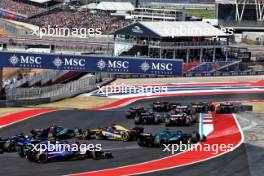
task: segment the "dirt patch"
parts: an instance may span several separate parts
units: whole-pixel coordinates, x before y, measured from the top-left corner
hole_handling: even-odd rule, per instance
[[[93,108],[98,106],[102,106],[107,104],[115,102],[117,99],[108,98],[102,97],[75,97],[77,98],[73,98],[62,100],[57,102],[45,104],[35,106],[35,107],[40,108],[53,108],[68,109],[75,108],[79,109],[86,108]]]
[[[251,103],[247,103],[245,104],[253,105],[253,112],[259,113],[263,113],[264,111],[264,102],[253,102]]]
[[[77,109],[92,108],[96,107],[101,106],[115,102],[117,99],[106,98],[102,97],[75,97],[77,98],[66,99],[61,101],[45,104],[38,105],[34,106],[30,106],[21,108],[0,108],[0,118],[7,115],[18,112],[31,109],[48,108],[67,109]]]

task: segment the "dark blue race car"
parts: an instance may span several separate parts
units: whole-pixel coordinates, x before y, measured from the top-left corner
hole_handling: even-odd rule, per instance
[[[16,148],[17,144],[25,144],[29,142],[30,142],[30,141],[29,137],[23,134],[18,134],[20,135],[11,136],[13,137],[3,140],[6,142],[2,142],[5,144],[3,144],[3,148],[5,152],[16,152]]]
[[[56,141],[56,145],[63,144],[65,145],[62,147],[55,147],[52,149],[47,149],[43,151],[37,150],[34,148],[28,148],[25,154],[27,159],[32,162],[43,163],[45,163],[55,161],[63,161],[78,160],[82,160],[90,158],[92,158],[96,160],[113,158],[113,156],[111,152],[101,151],[95,151],[97,150],[91,151],[87,150],[83,151],[80,149],[80,144],[79,143],[73,144],[66,142],[61,143],[63,142],[57,143]],[[49,146],[49,141],[45,141],[38,144]],[[79,146],[77,149],[75,146]],[[35,147],[39,150],[40,146],[39,148]]]
[[[148,111],[150,112],[141,113],[141,114],[136,116],[135,119],[135,124],[159,124],[163,122],[164,120],[160,114],[154,112]]]
[[[126,118],[128,119],[132,119],[136,117],[136,116],[141,114],[142,113],[146,112],[146,110],[143,106],[139,106],[137,107],[133,107],[129,109],[126,113]]]
[[[13,137],[3,140],[2,139],[3,151],[6,152],[18,152],[19,155],[23,155],[23,150],[24,146],[34,144],[41,142],[41,140],[36,140],[28,136],[23,134],[18,134],[20,135],[11,136]]]

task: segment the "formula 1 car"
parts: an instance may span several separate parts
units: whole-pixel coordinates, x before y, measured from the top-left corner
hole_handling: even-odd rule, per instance
[[[1,138],[0,139],[0,154],[4,153],[4,145],[6,141],[7,140],[5,140]]]
[[[34,143],[38,143],[42,141],[40,140],[36,140],[27,136],[22,133],[21,134],[13,136],[12,137],[5,140],[4,141],[6,142],[3,142],[3,151],[6,152],[18,152],[19,155],[23,155],[23,153],[22,148],[26,145],[30,145]]]
[[[56,140],[60,140],[73,138],[75,135],[74,130],[70,129],[55,125],[51,125],[51,126],[45,129],[35,129],[31,130],[31,134],[34,139],[38,139],[43,140],[52,138],[56,138]]]
[[[146,113],[141,113],[141,114],[136,116],[135,119],[135,124],[159,124],[163,122],[163,119],[160,114],[158,114],[154,112],[144,112]]]
[[[57,143],[56,141],[56,145],[63,144],[64,144],[64,147],[55,147],[51,149],[47,148],[43,151],[40,150],[36,150],[32,147],[28,147],[28,148],[25,153],[26,158],[31,162],[44,163],[55,161],[63,161],[78,160],[82,160],[90,158],[92,158],[96,160],[113,158],[113,156],[111,152],[101,151],[88,151],[90,150],[81,151],[80,143],[76,143],[76,145],[70,144],[67,142],[61,143]],[[40,144],[48,146],[48,141],[47,141],[40,143]],[[75,147],[78,146],[77,148]]]
[[[189,126],[193,125],[195,121],[195,117],[192,115],[188,115],[185,113],[181,113],[177,114],[169,115],[165,120],[165,125],[168,126]]]
[[[169,114],[171,115],[181,113],[185,113],[189,115],[193,114],[192,108],[190,106],[182,105],[178,105],[180,106],[175,106],[175,108],[170,111]]]
[[[152,105],[152,110],[158,112],[166,112],[170,111],[170,104],[167,102],[161,102],[157,101],[159,102],[154,102]]]
[[[24,143],[24,144],[29,142],[30,139],[28,137],[21,133],[21,134],[13,136],[10,138],[3,140],[3,148],[4,152],[16,152],[16,147],[18,143]]]
[[[210,106],[206,103],[200,102],[198,103],[192,103],[191,106],[194,113],[208,113],[209,109],[210,111]]]
[[[142,114],[140,113],[145,113],[146,111],[143,106],[139,106],[137,107],[133,107],[129,109],[126,113],[126,118],[128,119],[132,119],[136,116]]]
[[[177,131],[173,132],[167,129],[165,130],[160,132],[154,135],[147,133],[141,133],[139,136],[138,143],[140,146],[147,147],[163,147],[164,144],[178,144],[181,142],[185,144],[191,143],[195,143],[199,141],[200,141],[200,137],[198,133],[196,132],[195,132],[192,134],[186,134],[181,131]]]
[[[211,111],[216,113],[217,114],[224,114],[237,113],[241,111],[251,111],[253,110],[253,106],[249,105],[243,105],[240,103],[225,102],[223,103],[216,103],[211,105]]]
[[[180,103],[174,102],[170,102],[172,103],[169,103],[170,109],[171,110],[176,108],[177,107],[183,105]]]
[[[100,140],[115,140],[128,141],[132,141],[137,140],[138,135],[144,131],[144,128],[138,127],[132,128],[134,129],[129,129],[123,126],[119,125],[111,125],[113,126],[102,128],[101,128],[90,130],[90,138],[94,138],[93,137]]]

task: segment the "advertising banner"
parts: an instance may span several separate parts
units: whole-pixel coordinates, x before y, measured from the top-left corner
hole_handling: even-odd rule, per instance
[[[50,69],[67,70],[71,70],[83,72],[105,72],[127,74],[165,75],[182,76],[182,72],[183,60],[154,59],[147,58],[129,57],[114,57],[98,56],[76,55],[70,55],[48,54],[27,53],[17,52],[0,52],[0,67],[8,67],[31,68]]]

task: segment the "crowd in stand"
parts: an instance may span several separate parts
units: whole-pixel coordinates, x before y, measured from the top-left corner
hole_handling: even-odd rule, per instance
[[[21,2],[12,0],[1,0],[0,3],[0,8],[8,10],[14,12],[29,16],[36,13],[42,9],[43,8],[41,8],[37,6],[26,3]]]
[[[51,13],[34,18],[28,20],[27,22],[43,27],[47,27],[49,26],[53,28],[101,28],[102,33],[107,33],[113,30],[124,26],[128,24],[128,22],[123,21],[125,20],[120,20],[114,17],[112,17],[106,13],[102,12],[95,13],[95,14],[87,12],[73,11],[62,10],[55,12]]]

